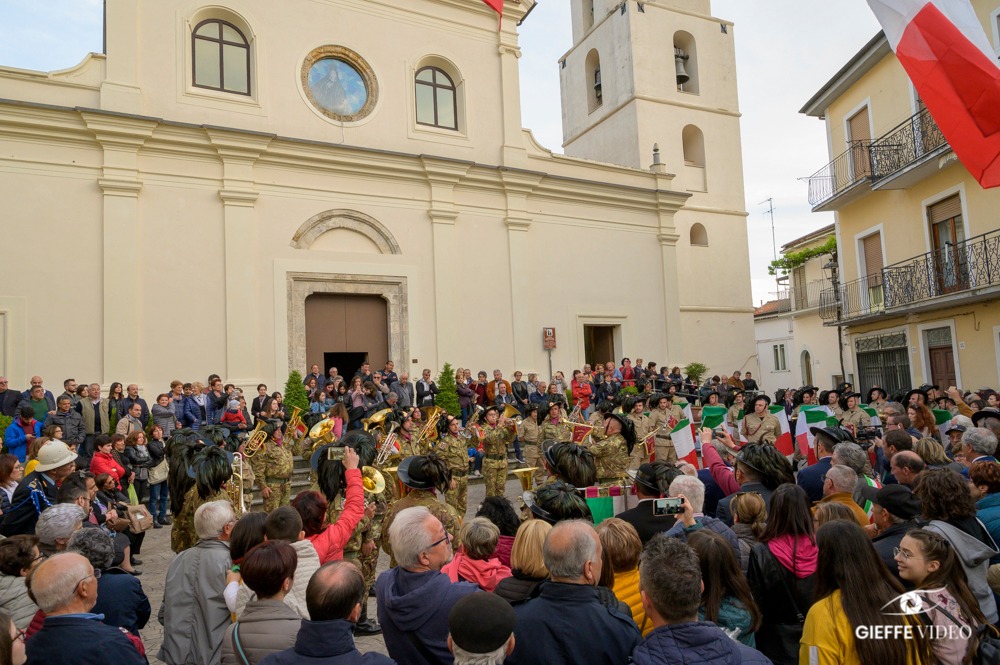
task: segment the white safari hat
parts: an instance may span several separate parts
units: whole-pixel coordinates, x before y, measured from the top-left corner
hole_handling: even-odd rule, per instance
[[[37,455],[38,464],[35,469],[38,471],[46,471],[60,467],[77,459],[78,455],[74,452],[62,441],[54,440],[46,443],[42,446]]]

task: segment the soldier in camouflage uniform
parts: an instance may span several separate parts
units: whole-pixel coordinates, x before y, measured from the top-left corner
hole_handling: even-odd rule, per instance
[[[626,415],[615,413],[609,413],[605,419],[605,437],[587,447],[594,456],[598,478],[598,484],[606,486],[620,483],[625,479],[629,464],[629,446],[637,444],[631,420]]]
[[[572,442],[572,426],[568,423],[562,423],[562,410],[560,402],[553,402],[546,407],[542,407],[539,412],[538,421],[541,426],[539,437],[539,441],[545,441],[552,440],[562,442]]]
[[[536,471],[532,475],[532,486],[539,485],[544,482],[546,473],[540,455],[540,428],[537,417],[538,409],[537,404],[528,404],[525,408],[524,417],[517,429],[518,436],[522,443],[522,450],[528,467],[536,467]]]
[[[437,455],[444,461],[451,475],[451,484],[446,493],[446,502],[456,510],[459,516],[464,518],[467,508],[469,464],[468,448],[465,439],[458,436],[461,424],[460,420],[448,414],[444,414],[439,423],[439,437],[436,450]]]
[[[183,505],[179,513],[175,514],[171,534],[171,549],[177,554],[194,546],[199,541],[194,526],[194,513],[204,503],[215,501],[231,501],[227,489],[227,484],[232,474],[232,467],[227,453],[219,447],[209,446],[199,452],[192,462],[192,469],[195,475],[195,483],[184,495]]]
[[[508,470],[507,446],[513,441],[515,434],[512,421],[501,418],[497,405],[487,406],[483,414],[484,422],[482,428],[482,444],[484,455],[482,471],[486,486],[485,496],[503,496]]]
[[[396,561],[392,553],[389,536],[389,529],[396,516],[404,509],[416,506],[425,506],[430,510],[431,514],[438,518],[451,538],[455,549],[460,548],[459,535],[462,518],[452,506],[439,500],[435,491],[440,492],[447,491],[449,484],[447,467],[444,461],[435,455],[415,456],[404,459],[398,467],[398,475],[400,480],[409,490],[405,497],[396,502],[385,517],[381,527],[381,547],[390,557],[390,567],[396,566]]]
[[[656,431],[655,446],[656,460],[671,463],[677,462],[676,452],[670,437],[670,432],[685,416],[682,408],[671,400],[669,396],[661,394],[650,399],[650,404],[655,407],[651,410],[647,423],[648,431]],[[675,425],[669,425],[672,420]]]
[[[745,408],[745,416],[740,434],[750,443],[765,443],[773,445],[781,434],[781,425],[777,418],[769,412],[768,407],[771,401],[767,395],[758,394],[749,400]]]
[[[249,458],[263,501],[263,510],[268,513],[281,506],[289,505],[290,499],[291,476],[293,469],[293,446],[291,441],[285,441],[282,429],[284,425],[278,418],[266,419],[263,431],[267,433],[267,439],[257,452]]]

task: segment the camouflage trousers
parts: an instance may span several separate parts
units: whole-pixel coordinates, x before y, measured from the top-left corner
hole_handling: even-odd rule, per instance
[[[290,495],[291,479],[281,479],[268,477],[266,480],[266,485],[270,490],[270,494],[269,498],[263,499],[263,511],[269,513],[279,507],[290,505]]]
[[[453,479],[455,483],[455,489],[449,489],[446,493],[445,497],[446,503],[456,509],[460,516],[464,519],[467,508],[468,482],[468,475],[461,476],[453,475]]]
[[[536,471],[532,475],[532,485],[537,486],[543,484],[547,474],[542,460],[540,456],[540,447],[536,444],[525,443],[522,447],[525,461],[529,467],[536,467]]]
[[[482,472],[485,482],[486,489],[485,496],[504,496],[504,493],[508,470],[508,463],[506,459],[496,460],[485,458],[483,461]]]

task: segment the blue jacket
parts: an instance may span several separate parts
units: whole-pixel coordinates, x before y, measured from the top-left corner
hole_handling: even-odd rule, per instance
[[[362,654],[356,648],[352,632],[355,625],[345,620],[325,621],[318,622],[303,620],[293,648],[273,653],[260,661],[258,665],[392,665],[395,661],[377,652]]]
[[[118,568],[111,568],[104,571],[98,582],[98,600],[91,612],[104,615],[104,624],[115,627],[121,627],[138,636],[141,628],[145,627],[151,613],[151,606],[139,580],[130,574]]]
[[[202,416],[200,407],[193,397],[185,397],[183,401],[183,413],[184,417],[182,422],[185,426],[196,429],[200,429],[202,422]],[[208,415],[208,401],[206,397],[206,419]]]
[[[506,665],[576,665],[582,663],[593,665],[623,665],[641,641],[641,634],[631,618],[617,609],[610,608],[602,604],[594,587],[576,584],[545,582],[539,586],[537,597],[514,605],[517,620],[515,626],[516,644],[513,653],[506,659]]]
[[[26,460],[27,448],[27,438],[20,424],[20,417],[16,417],[6,430],[4,436],[4,441],[10,454],[16,455],[21,463],[24,464]],[[34,434],[36,438],[41,436],[42,423],[36,420],[34,426]]]
[[[771,665],[771,661],[758,651],[731,639],[713,622],[696,622],[661,626],[652,631],[642,643],[633,651],[632,660],[636,665],[710,664],[717,665]]]
[[[832,455],[818,459],[817,463],[806,467],[800,470],[797,475],[797,484],[805,490],[810,502],[815,503],[823,499],[823,478],[830,469],[832,465]]]
[[[671,537],[678,538],[685,542],[688,534],[703,528],[713,531],[725,537],[732,547],[738,561],[740,556],[739,540],[735,533],[723,522],[719,519],[706,516],[697,516],[694,518],[696,523],[693,527],[685,528],[682,521],[678,519],[673,527],[666,532],[666,537]]]
[[[382,626],[385,645],[391,658],[401,665],[451,665],[453,657],[447,646],[448,626],[448,614],[455,603],[463,597],[481,590],[477,585],[465,582],[452,583],[448,576],[437,571],[411,572],[396,566],[382,573],[376,583],[378,619]],[[420,651],[426,651],[435,657],[434,663],[429,663]],[[411,636],[425,646],[423,650],[417,648],[411,640]]]
[[[46,617],[42,628],[26,641],[27,665],[107,665],[111,663],[118,665],[146,665],[146,659],[140,655],[136,647],[121,629],[108,626],[100,621],[100,615],[69,615]]]
[[[1000,544],[1000,493],[994,493],[986,496],[976,502],[977,514],[977,518],[983,523],[990,535],[996,543]],[[1000,555],[991,558],[990,564],[1000,563]]]

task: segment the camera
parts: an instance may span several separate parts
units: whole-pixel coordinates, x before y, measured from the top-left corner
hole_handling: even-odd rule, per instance
[[[653,500],[653,516],[677,515],[683,512],[683,499],[679,498],[662,498]]]

